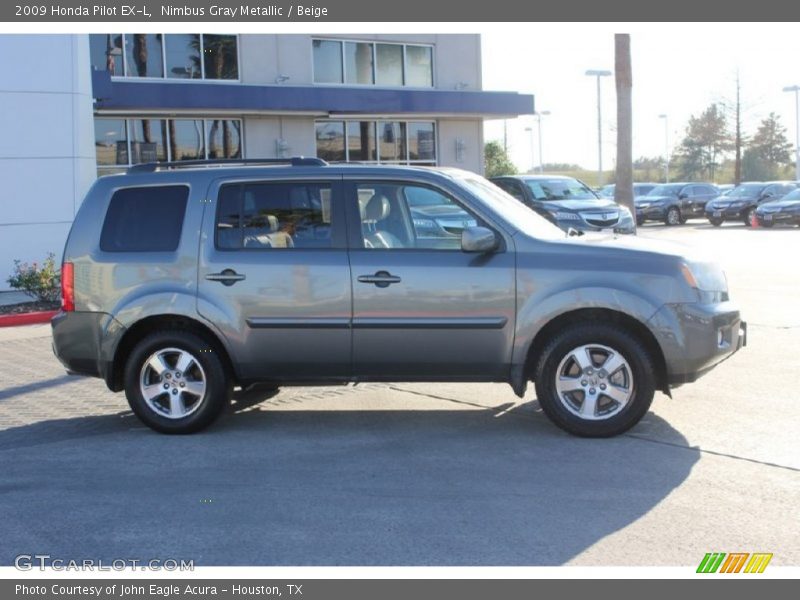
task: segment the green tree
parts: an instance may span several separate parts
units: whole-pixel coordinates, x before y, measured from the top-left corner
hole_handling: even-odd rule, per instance
[[[770,113],[761,123],[751,141],[747,150],[748,153],[752,153],[752,161],[760,164],[763,170],[761,179],[775,179],[779,177],[783,167],[792,162],[792,146],[787,137],[786,128],[781,124],[780,117],[774,113]]]
[[[698,117],[690,117],[685,136],[676,152],[676,156],[681,176],[686,179],[705,179],[714,180],[715,172],[724,157],[724,153],[732,148],[731,137],[728,131],[726,115],[718,104],[712,104]]]
[[[508,156],[501,143],[493,141],[485,144],[484,152],[486,177],[494,177],[513,174],[517,173],[517,169]]]

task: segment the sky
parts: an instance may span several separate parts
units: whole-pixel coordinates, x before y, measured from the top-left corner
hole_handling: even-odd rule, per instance
[[[785,86],[800,84],[800,37],[797,24],[686,24],[574,24],[529,23],[505,25],[500,31],[494,27],[482,32],[483,88],[535,94],[537,110],[552,112],[542,118],[543,162],[575,163],[591,170],[598,167],[596,78],[584,75],[587,69],[614,69],[614,33],[630,33],[633,76],[633,157],[665,155],[665,122],[658,115],[667,114],[670,153],[681,142],[690,115],[699,115],[711,102],[735,99],[736,72],[740,76],[744,133],[752,136],[761,120],[774,110],[787,128],[790,143],[796,143],[795,94],[782,91]],[[524,128],[533,126],[534,163],[538,164],[538,135],[534,117],[526,116],[507,121],[509,153],[519,169],[526,170],[532,165],[531,133]],[[616,142],[615,84],[613,76],[601,79],[604,168],[613,167]],[[503,140],[503,122],[495,120],[485,124],[485,141]]]

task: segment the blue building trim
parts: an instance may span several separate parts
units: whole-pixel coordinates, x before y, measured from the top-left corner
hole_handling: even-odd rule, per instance
[[[92,71],[93,92],[98,110],[140,110],[169,112],[174,110],[263,112],[362,114],[478,115],[499,117],[534,114],[534,96],[508,92],[460,91],[397,88],[385,89],[365,87],[258,85],[191,82],[144,82],[112,80],[107,71]]]

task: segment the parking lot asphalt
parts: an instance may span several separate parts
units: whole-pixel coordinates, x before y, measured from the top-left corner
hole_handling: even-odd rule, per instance
[[[192,436],[164,437],[142,426],[129,411],[123,395],[109,393],[101,381],[67,376],[51,353],[48,326],[0,330],[0,564],[10,565],[18,554],[45,554],[64,559],[192,559],[199,565],[697,565],[706,552],[773,552],[772,565],[800,565],[800,443],[800,393],[798,389],[800,338],[800,229],[751,230],[737,224],[713,228],[696,220],[683,227],[644,226],[641,236],[676,240],[711,252],[726,268],[732,295],[749,324],[748,346],[698,382],[675,390],[672,399],[658,393],[650,413],[629,433],[610,440],[585,440],[562,433],[541,414],[532,387],[522,402],[501,384],[366,384],[342,387],[289,388],[236,402],[226,416],[209,430]]]

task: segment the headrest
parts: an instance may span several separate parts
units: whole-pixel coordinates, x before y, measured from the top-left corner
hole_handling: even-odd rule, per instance
[[[379,221],[388,217],[390,213],[391,209],[389,201],[384,195],[375,193],[365,205],[364,216],[364,220],[369,221]]]
[[[273,215],[267,215],[267,221],[268,229],[271,233],[273,232],[277,232],[279,228],[279,223],[277,217]]]

